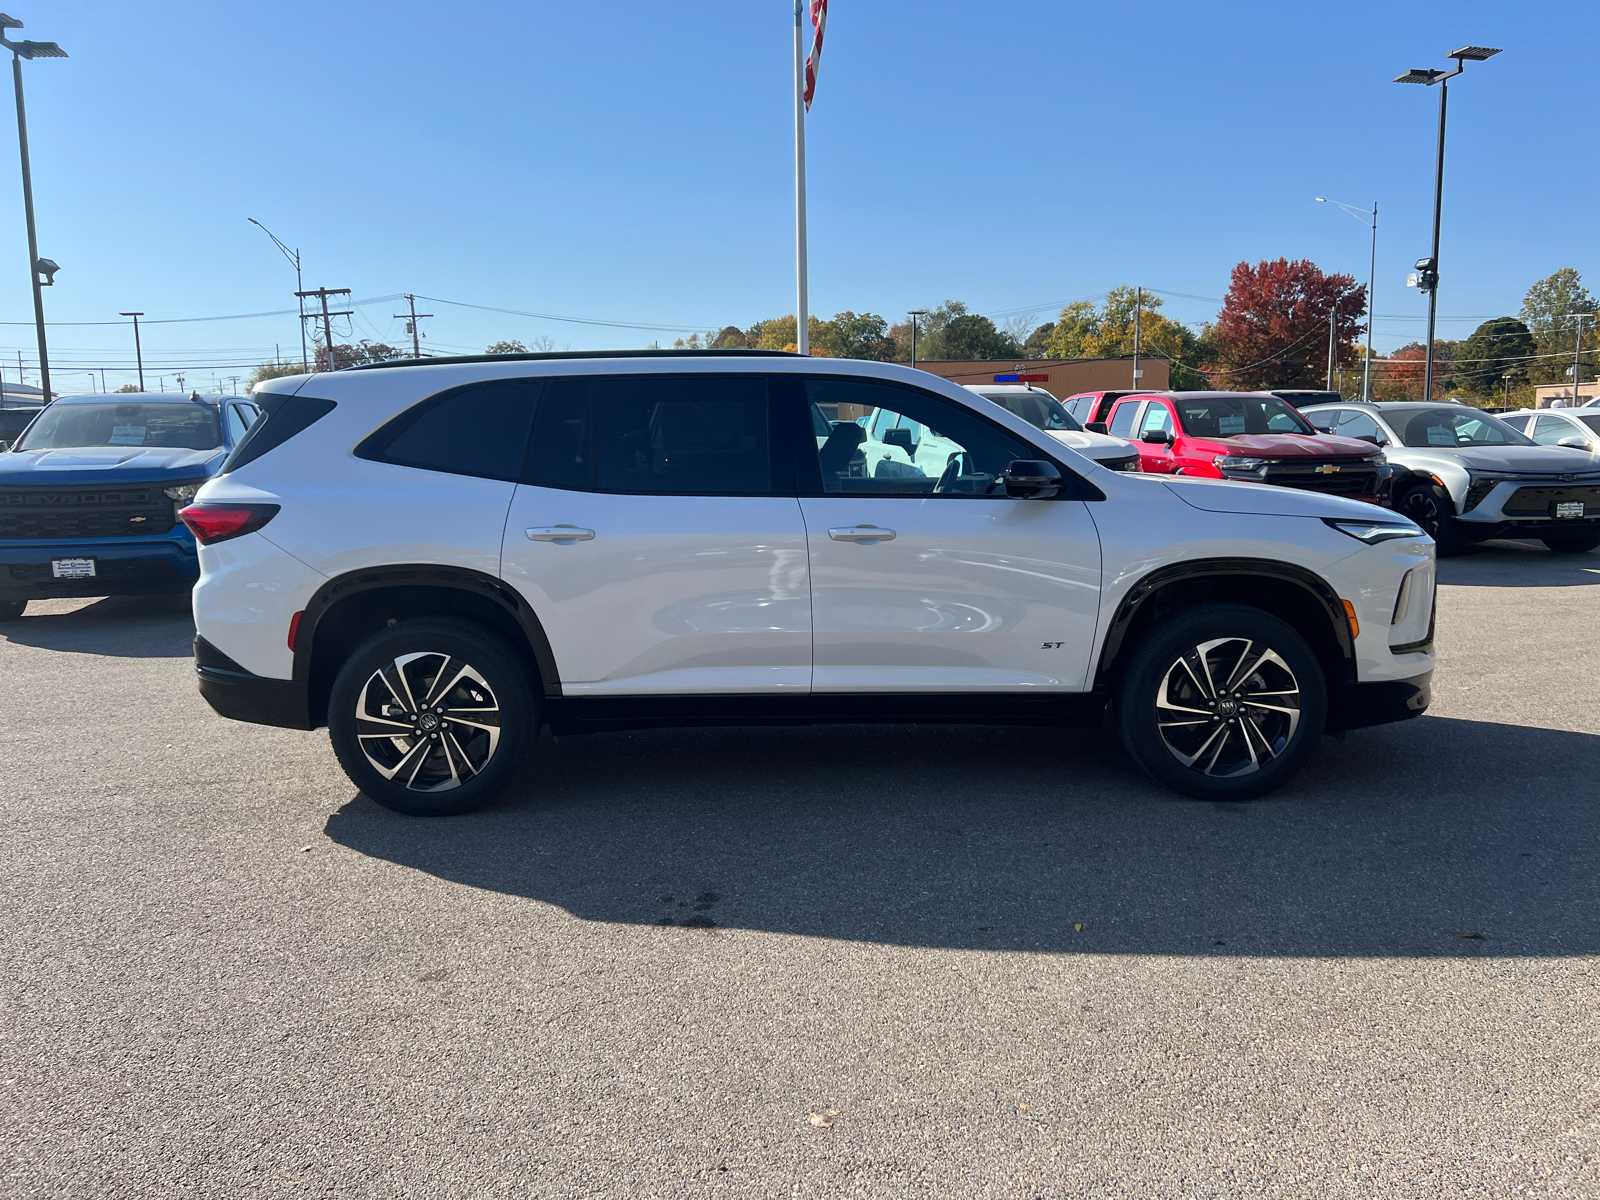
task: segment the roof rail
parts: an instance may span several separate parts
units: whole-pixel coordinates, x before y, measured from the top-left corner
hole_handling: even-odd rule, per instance
[[[748,348],[702,349],[638,349],[583,351],[529,352],[392,359],[379,362],[354,365],[338,369],[345,371],[394,368],[427,365],[453,365],[504,362],[645,358],[676,358],[801,357],[797,352]]]

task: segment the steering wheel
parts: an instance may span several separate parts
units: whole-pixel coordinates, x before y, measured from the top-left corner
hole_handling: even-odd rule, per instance
[[[966,452],[960,451],[951,454],[944,470],[933,488],[933,494],[944,494],[950,492],[953,486],[963,472],[965,466]]]

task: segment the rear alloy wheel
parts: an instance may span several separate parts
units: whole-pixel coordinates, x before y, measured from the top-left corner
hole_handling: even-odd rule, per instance
[[[1434,484],[1426,484],[1412,488],[1404,493],[1395,506],[1397,510],[1423,529],[1435,542],[1437,555],[1444,558],[1459,553],[1461,545],[1454,528],[1454,505],[1446,489]]]
[[[26,599],[20,600],[0,600],[0,621],[10,621],[18,619],[23,615],[27,604]]]
[[[329,737],[347,774],[375,803],[410,815],[433,816],[463,813],[487,803],[514,776],[525,750],[536,741],[538,711],[532,676],[516,651],[493,633],[469,623],[440,619],[398,622],[373,636],[354,653],[337,676],[329,697]]]
[[[1591,551],[1600,546],[1600,535],[1590,534],[1577,534],[1573,535],[1545,537],[1540,540],[1550,551],[1558,553],[1581,553]]]
[[[1237,604],[1205,605],[1156,627],[1134,653],[1118,698],[1118,717],[1124,744],[1141,767],[1155,779],[1185,794],[1202,799],[1235,800],[1254,798],[1281,785],[1300,769],[1324,728],[1327,704],[1323,671],[1307,643],[1292,627],[1260,610]]]

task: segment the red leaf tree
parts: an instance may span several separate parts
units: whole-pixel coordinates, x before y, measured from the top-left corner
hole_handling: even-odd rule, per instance
[[[1255,389],[1274,387],[1313,388],[1323,386],[1327,374],[1329,314],[1335,312],[1336,364],[1348,365],[1356,359],[1354,341],[1365,331],[1366,289],[1348,274],[1326,274],[1309,260],[1239,263],[1233,270],[1223,309],[1209,333],[1212,354],[1206,370],[1216,388]]]

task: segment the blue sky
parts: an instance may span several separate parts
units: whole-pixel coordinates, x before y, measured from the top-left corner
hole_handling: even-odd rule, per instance
[[[661,331],[539,320],[428,301],[428,344],[435,352],[480,350],[491,339],[549,337],[560,347],[628,346],[793,311],[792,9],[787,0],[703,0],[702,4],[280,3],[276,5],[7,1],[32,38],[60,41],[72,58],[25,64],[41,253],[63,264],[46,306],[52,322],[116,321],[119,309],[143,309],[150,374],[188,367],[190,387],[299,346],[294,316],[157,325],[158,320],[292,309],[293,273],[249,216],[303,251],[306,286],[350,287],[359,302],[403,292],[523,311],[672,327]],[[890,317],[952,296],[997,317],[1029,308],[1048,320],[1061,303],[1123,284],[1221,298],[1234,263],[1288,255],[1366,277],[1367,232],[1315,195],[1380,207],[1377,344],[1381,351],[1421,337],[1424,300],[1402,283],[1428,245],[1437,90],[1388,82],[1410,66],[1448,66],[1447,51],[1470,42],[1507,50],[1452,85],[1443,241],[1442,336],[1465,336],[1482,317],[1515,312],[1528,283],[1562,266],[1592,267],[1596,180],[1589,57],[1599,25],[1594,4],[1366,3],[1081,4],[1024,0],[834,0],[818,95],[809,123],[812,311],[871,310]],[[14,132],[6,114],[0,133],[0,321],[31,321]],[[87,368],[132,366],[127,328],[59,324],[50,335],[59,390],[88,390]],[[399,302],[364,303],[339,334],[400,342]],[[1,364],[33,359],[31,326],[0,324]],[[1165,311],[1196,326],[1216,313],[1215,301],[1170,297]]]

